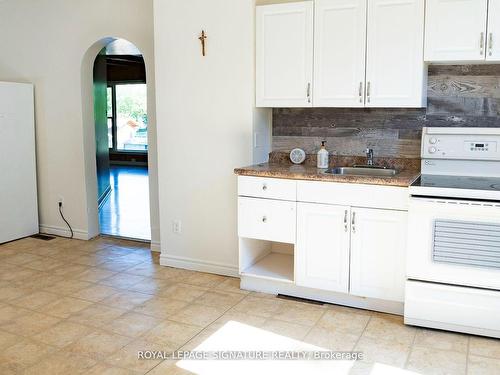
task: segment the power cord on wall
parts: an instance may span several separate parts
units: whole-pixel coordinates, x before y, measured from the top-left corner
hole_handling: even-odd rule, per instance
[[[60,200],[58,203],[59,211],[61,217],[68,227],[71,233],[70,239],[73,239],[74,235],[72,228],[68,221],[65,218],[63,214],[62,209],[63,204]]]

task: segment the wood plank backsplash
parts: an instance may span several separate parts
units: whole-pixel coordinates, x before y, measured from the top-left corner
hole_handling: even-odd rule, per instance
[[[296,147],[301,147],[308,153],[316,153],[322,140],[326,140],[328,150],[337,155],[362,155],[367,147],[373,148],[377,156],[414,158],[420,156],[420,144],[421,130],[423,126],[448,127],[500,127],[500,65],[429,65],[428,82],[428,107],[420,109],[403,109],[313,108],[281,108],[273,109],[273,151],[289,151]]]

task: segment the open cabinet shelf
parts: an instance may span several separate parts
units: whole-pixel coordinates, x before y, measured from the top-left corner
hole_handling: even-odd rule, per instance
[[[263,278],[285,282],[293,282],[294,278],[294,256],[291,254],[269,253],[253,265],[242,271],[241,275]]]

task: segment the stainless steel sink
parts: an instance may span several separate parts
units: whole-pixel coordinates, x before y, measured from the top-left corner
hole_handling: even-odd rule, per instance
[[[378,177],[391,177],[396,175],[397,171],[394,169],[385,168],[381,167],[365,166],[356,166],[352,167],[339,167],[331,169],[326,170],[324,173],[328,174],[339,175],[369,176]]]

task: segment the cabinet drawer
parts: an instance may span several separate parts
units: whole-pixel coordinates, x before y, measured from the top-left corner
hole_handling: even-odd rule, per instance
[[[293,202],[254,198],[240,197],[238,200],[238,235],[241,237],[279,242],[288,243],[295,243],[296,231],[296,203]]]
[[[241,196],[264,198],[295,201],[296,199],[296,189],[297,183],[293,180],[279,179],[258,177],[240,176],[238,179],[238,195]]]

